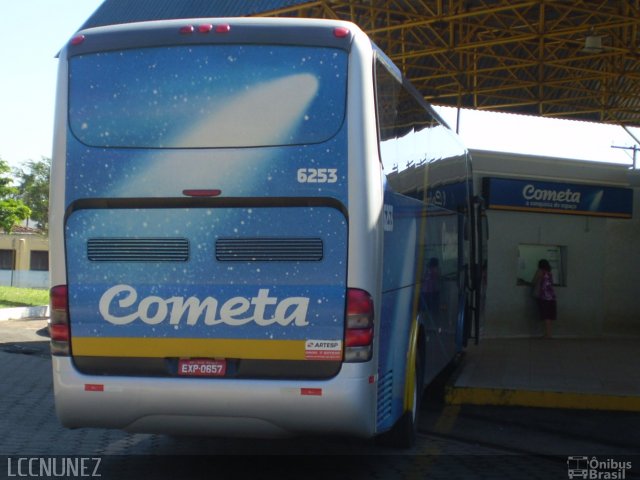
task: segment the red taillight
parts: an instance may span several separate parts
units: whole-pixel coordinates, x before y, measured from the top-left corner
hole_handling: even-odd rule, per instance
[[[194,33],[195,29],[193,25],[186,25],[188,26],[184,26],[179,29],[179,33],[183,35],[189,35]]]
[[[221,190],[217,189],[186,189],[182,191],[183,195],[187,196],[196,197],[215,197],[221,195]]]
[[[52,341],[65,342],[69,342],[69,330],[68,325],[60,324],[52,324],[50,327],[50,335]]]
[[[231,29],[231,26],[228,24],[221,24],[216,26],[215,31],[217,33],[229,33]]]
[[[344,38],[348,36],[350,32],[348,28],[344,27],[336,27],[334,30],[334,36],[338,38]]]
[[[78,45],[84,42],[86,38],[85,35],[77,35],[72,38],[70,43],[72,44],[70,45]]]
[[[58,285],[50,289],[50,301],[51,305],[50,314],[50,325],[51,351],[53,355],[62,356],[70,355],[70,336],[68,302],[68,290],[66,285]]]
[[[68,308],[68,290],[66,285],[60,285],[51,288],[50,294],[51,306],[52,310],[62,310],[66,311]]]
[[[345,362],[363,362],[371,359],[373,352],[374,324],[374,310],[373,299],[366,291],[358,289],[347,289],[346,315],[345,336]]]
[[[346,333],[345,344],[346,347],[350,347],[365,346],[371,345],[373,338],[373,328],[359,329],[347,329]]]
[[[373,314],[373,301],[370,295],[366,291],[358,289],[347,289],[347,316],[348,322],[352,323],[352,327],[364,326],[369,323]]]
[[[213,25],[211,24],[203,24],[198,26],[198,32],[201,33],[208,33],[212,31],[213,29]]]

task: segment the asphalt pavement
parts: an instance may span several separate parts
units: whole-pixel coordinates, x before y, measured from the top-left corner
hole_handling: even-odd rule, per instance
[[[640,465],[640,417],[637,413],[495,406],[449,405],[444,402],[446,386],[454,367],[430,386],[424,398],[418,441],[413,449],[401,452],[383,448],[370,441],[329,437],[308,437],[285,440],[198,438],[185,438],[147,434],[135,434],[114,430],[84,428],[72,430],[61,427],[55,415],[46,320],[7,320],[0,323],[0,478],[18,478],[30,459],[100,459],[99,473],[104,480],[119,478],[235,478],[248,475],[254,478],[346,478],[523,479],[566,479],[572,467],[587,459],[610,463],[615,459],[631,463],[630,469],[623,469],[624,479],[637,478]],[[599,472],[611,476],[612,471],[602,467]],[[252,455],[248,461],[239,459],[241,455]]]

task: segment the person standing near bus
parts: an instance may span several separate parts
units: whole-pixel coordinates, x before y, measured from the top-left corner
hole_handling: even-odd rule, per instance
[[[435,320],[437,318],[440,307],[440,275],[439,262],[437,258],[433,257],[429,260],[427,271],[424,278],[423,287],[424,298],[427,310],[431,316],[431,318]]]
[[[532,281],[533,295],[538,304],[540,318],[545,324],[545,329],[544,338],[551,338],[552,322],[556,320],[557,312],[557,308],[556,295],[553,286],[553,278],[549,262],[545,258],[538,261],[538,269]]]

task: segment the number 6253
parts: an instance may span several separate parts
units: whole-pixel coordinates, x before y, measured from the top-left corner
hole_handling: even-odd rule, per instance
[[[337,169],[333,168],[301,168],[297,170],[297,181],[300,183],[336,183],[338,179],[337,174]]]

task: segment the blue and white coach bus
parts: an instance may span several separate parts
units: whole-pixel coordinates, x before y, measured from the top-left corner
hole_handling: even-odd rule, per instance
[[[66,427],[106,427],[138,432],[272,437],[315,432],[369,437],[378,435],[400,446],[412,444],[421,389],[456,355],[476,327],[481,306],[482,246],[480,203],[474,199],[468,151],[359,28],[348,22],[302,19],[229,18],[157,21],[88,29],[78,33],[60,53],[55,139],[51,183],[51,339],[56,410]]]

